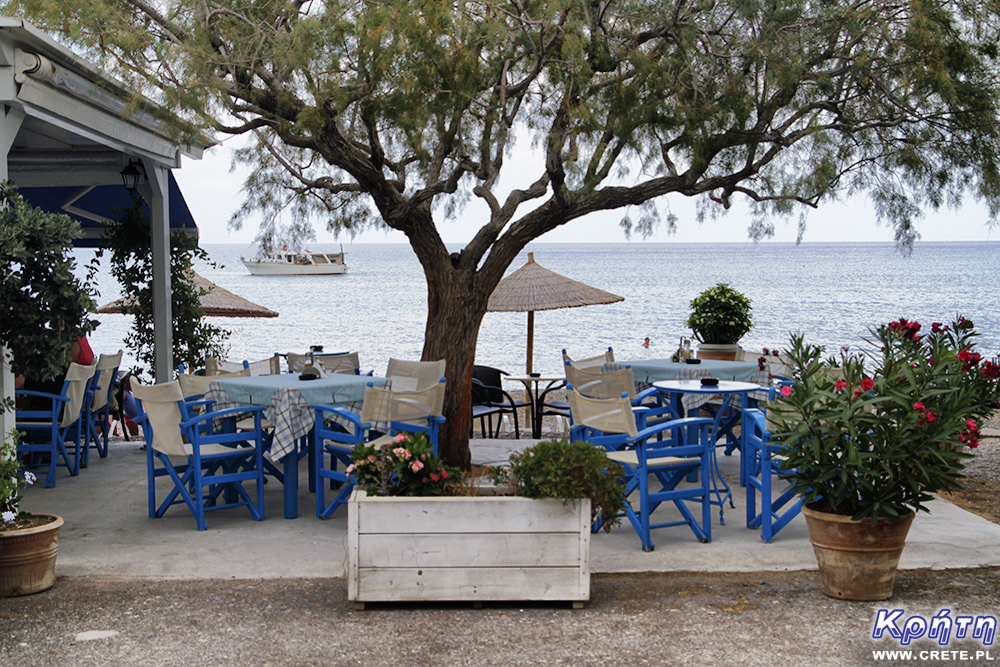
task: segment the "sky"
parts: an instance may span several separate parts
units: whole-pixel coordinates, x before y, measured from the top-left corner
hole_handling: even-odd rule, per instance
[[[240,231],[230,231],[227,226],[229,218],[242,201],[241,189],[245,173],[230,173],[231,148],[224,143],[207,151],[201,160],[185,159],[181,169],[175,170],[174,174],[198,225],[201,242],[205,244],[230,243],[252,245],[257,230],[255,224],[248,224]],[[570,223],[539,238],[537,242],[564,243],[627,243],[655,242],[682,243],[707,242],[748,242],[746,210],[735,204],[724,218],[697,222],[695,201],[679,195],[668,196],[665,201],[678,218],[677,232],[671,236],[661,227],[649,238],[634,236],[630,242],[618,225],[623,215],[621,210],[596,214]],[[809,214],[804,242],[893,242],[893,235],[890,227],[877,225],[874,209],[863,197],[827,204]],[[928,213],[916,224],[923,242],[1000,240],[1000,228],[988,229],[986,210],[973,203],[957,211],[947,209]],[[486,209],[470,205],[458,220],[439,222],[439,230],[446,243],[466,243],[482,224]],[[366,231],[352,239],[344,234],[339,238],[316,226],[317,243],[407,243],[399,231]],[[798,214],[790,218],[776,220],[776,235],[769,242],[795,242],[797,233]],[[539,162],[523,152],[513,160],[522,160],[526,168],[519,170],[517,164],[506,164],[505,169],[529,175],[537,174]]]

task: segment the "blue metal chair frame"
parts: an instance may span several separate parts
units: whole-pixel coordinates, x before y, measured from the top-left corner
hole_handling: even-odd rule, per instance
[[[443,416],[425,415],[426,425],[408,422],[370,423],[363,422],[358,414],[343,407],[331,405],[312,405],[315,412],[315,423],[313,437],[314,466],[317,518],[329,519],[339,506],[346,503],[354,486],[351,476],[339,469],[340,464],[345,468],[351,464],[351,454],[358,445],[372,442],[383,436],[391,436],[401,433],[421,433],[426,435],[436,456],[438,449],[438,435],[440,427],[446,420]],[[327,503],[325,491],[326,484],[339,491],[331,502]],[[331,463],[327,466],[325,460],[328,455]],[[374,387],[373,383],[368,383],[368,387]]]
[[[60,426],[63,411],[70,403],[70,380],[65,380],[60,395],[28,390],[16,390],[16,396],[45,398],[51,401],[51,407],[46,410],[17,410],[15,416],[16,424],[15,428],[24,434],[17,446],[18,457],[25,467],[44,466],[43,458],[46,453],[49,457],[44,487],[49,488],[56,486],[56,470],[58,466],[66,467],[71,477],[79,474],[83,449],[87,446],[87,427],[93,395],[92,376],[87,379],[80,412],[65,426]],[[70,432],[73,434],[73,455],[71,459],[68,445]]]
[[[92,440],[100,458],[106,458],[108,454],[108,442],[110,426],[110,403],[117,381],[118,365],[113,368],[103,370],[99,367],[95,372],[92,382],[92,389],[94,397],[101,391],[105,396],[105,402],[103,406],[95,411],[88,408],[93,404],[93,398],[88,406],[86,436],[81,455],[81,466],[86,468],[89,463],[89,452]],[[101,433],[97,429],[98,423],[101,427]]]
[[[780,446],[773,444],[767,430],[765,413],[759,409],[748,409],[745,422],[747,430],[745,437],[746,447],[746,463],[747,515],[746,524],[748,528],[761,528],[761,538],[766,543],[770,543],[776,534],[801,512],[802,499],[789,488],[774,498],[773,481],[782,477],[780,454]],[[760,511],[756,510],[758,493],[760,497]]]
[[[77,429],[77,439],[79,439],[79,419],[69,426],[60,429],[59,421],[63,408],[70,400],[66,394],[69,383],[65,382],[61,395],[25,390],[16,390],[16,396],[30,396],[50,399],[52,403],[50,410],[17,410],[16,415],[16,428],[24,434],[17,446],[18,455],[24,466],[31,466],[34,459],[40,459],[43,454],[49,454],[49,462],[44,484],[45,488],[55,487],[57,466],[66,467],[72,477],[79,473],[77,453],[71,459],[65,441],[71,429]]]
[[[625,471],[623,477],[626,498],[638,490],[639,494],[639,510],[635,509],[631,501],[627,501],[625,515],[640,538],[644,552],[654,550],[650,530],[687,524],[700,542],[711,542],[711,473],[710,456],[712,451],[710,437],[713,421],[707,418],[683,418],[663,422],[638,430],[635,436],[624,433],[609,433],[581,424],[575,424],[571,430],[571,440],[581,440],[605,448],[609,459],[621,464]],[[651,516],[662,502],[672,501],[683,518],[677,521],[653,523]],[[697,477],[697,486],[677,488],[693,472]],[[687,502],[701,503],[700,522],[687,506]],[[650,475],[660,484],[659,489],[650,489]],[[627,402],[628,397],[625,393],[622,398]],[[608,400],[609,405],[618,401]]]
[[[259,406],[246,406],[192,415],[189,409],[193,404],[182,400],[176,401],[182,418],[177,427],[185,437],[190,448],[185,463],[175,464],[168,455],[153,448],[154,434],[141,400],[137,396],[136,401],[141,413],[137,421],[141,423],[147,444],[148,510],[150,518],[161,518],[172,505],[185,504],[196,519],[197,530],[207,530],[206,511],[246,506],[254,520],[264,520],[263,489],[263,452],[261,418],[264,408]],[[253,431],[214,433],[212,425],[214,419],[224,419],[252,411],[255,427]],[[163,501],[157,506],[156,493],[156,479],[169,476],[173,486]],[[256,484],[254,500],[242,484],[248,480]]]

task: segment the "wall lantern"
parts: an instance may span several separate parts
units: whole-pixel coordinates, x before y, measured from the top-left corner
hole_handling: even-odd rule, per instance
[[[122,169],[120,173],[122,180],[124,186],[128,192],[133,194],[137,191],[137,187],[141,179],[145,176],[144,170],[141,163],[130,159],[127,165]]]

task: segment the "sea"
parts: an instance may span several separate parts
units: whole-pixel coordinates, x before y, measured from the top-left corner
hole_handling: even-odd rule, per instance
[[[540,266],[625,298],[613,304],[536,312],[534,319],[534,371],[561,374],[561,350],[579,358],[596,355],[612,346],[617,360],[670,357],[690,331],[685,325],[692,298],[718,282],[726,282],[752,299],[754,329],[740,342],[749,351],[787,346],[790,332],[802,332],[808,341],[836,352],[841,346],[862,347],[871,327],[902,317],[929,325],[963,315],[976,323],[980,353],[992,357],[1000,352],[1000,242],[917,243],[909,257],[902,254],[890,243],[628,243],[598,244],[532,244],[510,265],[509,273],[523,265],[530,251]],[[427,311],[425,279],[420,265],[408,244],[343,244],[348,274],[336,276],[251,276],[239,259],[254,252],[244,244],[204,245],[212,263],[196,262],[195,270],[216,284],[281,314],[275,319],[212,318],[212,323],[229,331],[228,358],[253,361],[280,352],[304,352],[312,345],[322,345],[325,352],[359,351],[362,369],[383,373],[389,358],[420,359]],[[475,362],[516,373],[525,371],[527,313],[486,313],[479,335]],[[133,318],[113,314],[95,316],[101,323],[90,339],[96,353],[120,350]],[[107,271],[107,257],[97,277],[99,306],[122,296],[122,289]],[[94,250],[75,250],[81,275]],[[310,246],[314,252],[340,250],[338,244]],[[135,355],[126,349],[123,369],[135,366]],[[648,350],[641,345],[646,336],[652,340]]]

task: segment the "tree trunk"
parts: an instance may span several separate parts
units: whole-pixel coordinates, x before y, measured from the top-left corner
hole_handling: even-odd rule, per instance
[[[469,442],[471,422],[471,402],[472,376],[479,330],[486,309],[489,293],[482,295],[475,271],[464,271],[448,266],[428,274],[428,297],[429,310],[422,359],[427,360],[445,359],[447,384],[443,411],[446,421],[440,432],[439,454],[449,464],[468,470],[471,465]]]

